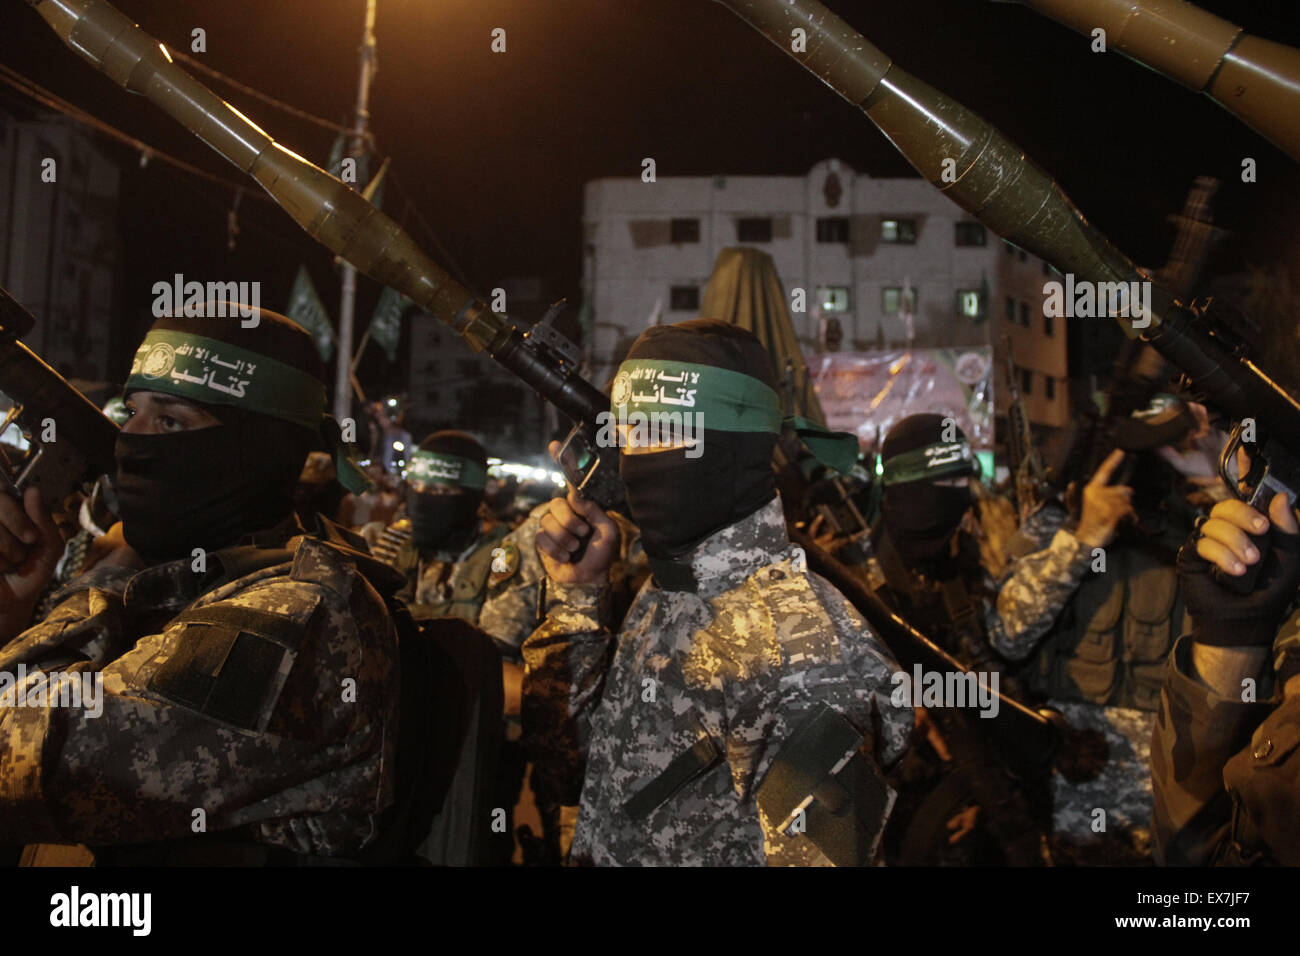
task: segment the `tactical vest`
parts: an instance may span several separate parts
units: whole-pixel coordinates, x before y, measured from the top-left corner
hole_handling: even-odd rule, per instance
[[[480,537],[469,554],[454,565],[445,583],[448,597],[432,602],[418,601],[422,568],[418,550],[410,539],[410,519],[402,519],[386,530],[374,551],[407,577],[407,584],[398,594],[398,598],[411,605],[412,613],[418,620],[433,617],[457,617],[476,624],[485,599],[494,552],[510,529],[500,524]]]
[[[1159,710],[1164,663],[1184,624],[1184,608],[1173,563],[1166,557],[1130,544],[1106,548],[1106,571],[1089,573],[1024,671],[1034,690],[1048,698],[1079,701],[1151,711]]]

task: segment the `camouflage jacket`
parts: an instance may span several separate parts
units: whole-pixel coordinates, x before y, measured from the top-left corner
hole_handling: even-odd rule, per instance
[[[542,517],[547,513],[551,503],[545,502],[532,510],[527,519],[504,538],[493,560],[487,595],[478,623],[498,644],[506,660],[520,663],[522,642],[538,625],[538,595],[546,574],[535,544]],[[616,512],[609,512],[620,531],[620,552],[610,569],[611,613],[618,620],[650,573],[637,525]]]
[[[331,527],[328,541],[307,535],[293,518],[245,541],[245,545],[210,553],[197,569],[188,558],[135,571],[101,565],[66,586],[51,613],[0,650],[0,743],[0,844],[73,843],[107,846],[184,838],[202,832],[315,856],[351,856],[375,839],[379,817],[392,801],[398,678],[394,627],[383,599],[358,568],[377,564]],[[71,681],[88,687],[103,679],[97,703],[65,693]],[[9,683],[25,670],[31,675],[24,694]]]
[[[409,518],[402,518],[389,527],[373,548],[375,555],[388,563],[406,578],[406,583],[396,596],[408,605],[415,618],[454,617],[477,623],[487,594],[488,580],[494,557],[507,530],[503,524],[477,533],[470,545],[457,554],[447,552],[422,555],[411,539],[411,524]]]
[[[897,664],[842,595],[806,569],[805,555],[788,540],[779,498],[748,517],[708,538],[688,558],[694,590],[668,590],[652,581],[643,586],[615,640],[602,622],[608,587],[553,585],[546,620],[525,642],[524,724],[546,786],[557,788],[556,801],[572,804],[586,764],[571,860],[598,864],[705,865],[822,864],[828,860],[808,837],[783,833],[758,807],[754,796],[791,730],[823,701],[870,738],[876,761],[889,764],[901,755],[914,722],[909,705],[891,705],[890,690]],[[706,743],[723,758],[658,802],[647,814],[635,819],[624,807],[676,759]]]
[[[1260,864],[1300,865],[1300,840],[1295,822],[1300,816],[1300,694],[1285,695],[1275,686],[1274,667],[1254,676],[1254,691],[1222,696],[1199,678],[1192,660],[1193,637],[1183,636],[1167,660],[1162,702],[1151,744],[1151,767],[1154,796],[1153,822],[1157,859],[1165,865]],[[1280,671],[1287,655],[1300,652],[1300,614],[1293,614],[1281,629],[1274,644],[1275,666]]]
[[[1064,509],[1053,505],[1045,505],[1028,517],[1011,541],[1012,558],[999,576],[982,561],[976,572],[981,579],[973,583],[983,598],[972,597],[974,617],[988,645],[1005,658],[1019,660],[1029,656],[1038,641],[1049,629],[1088,571],[1091,552],[1074,535],[1064,528],[1068,516]],[[868,562],[869,583],[876,590],[888,585],[879,558],[873,555]],[[953,651],[969,662],[980,662],[986,659],[985,647]],[[937,587],[922,580],[922,587]]]

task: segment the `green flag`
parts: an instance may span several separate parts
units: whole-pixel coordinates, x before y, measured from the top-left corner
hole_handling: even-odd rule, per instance
[[[390,361],[396,361],[401,332],[401,317],[406,308],[413,304],[413,300],[389,287],[385,287],[375,308],[369,329],[371,339],[382,348]]]
[[[286,315],[309,332],[323,358],[328,361],[333,353],[335,336],[330,317],[315,290],[305,266],[300,266],[291,291]]]

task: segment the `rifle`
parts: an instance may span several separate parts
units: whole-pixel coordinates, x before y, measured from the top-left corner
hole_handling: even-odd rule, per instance
[[[1251,467],[1244,475],[1225,478],[1243,501],[1266,511],[1273,493],[1282,490],[1293,504],[1300,484],[1300,404],[1250,359],[1208,307],[1188,307],[1116,248],[1080,212],[1053,179],[995,127],[963,105],[906,72],[817,0],[718,0],[864,113],[925,178],[996,234],[1052,263],[1062,274],[1078,276],[1119,297],[1115,290],[1148,286],[1151,306],[1138,315],[1114,316],[1129,339],[1139,336],[1178,368],[1203,402],[1239,422],[1228,447],[1250,444]],[[1239,577],[1215,575],[1227,587],[1250,590],[1263,559]],[[1179,46],[1170,56],[1195,55]],[[791,44],[791,36],[806,35],[806,43]],[[1253,543],[1263,552],[1269,541],[1263,537]],[[1230,474],[1230,459],[1225,459],[1220,471]]]
[[[1021,524],[1041,501],[1045,475],[1041,459],[1033,442],[1032,434],[1017,383],[1010,337],[1005,335],[1003,348],[1009,392],[1007,443],[1009,455],[1009,464]]]
[[[45,505],[52,509],[84,484],[93,483],[100,475],[116,473],[115,448],[118,426],[18,339],[30,332],[36,321],[7,291],[0,287],[0,387],[14,404],[0,423],[0,435],[16,424],[34,449],[21,459],[16,461],[0,446],[0,490],[21,497],[27,486],[39,487]]]
[[[600,447],[598,417],[610,407],[603,393],[578,375],[579,350],[545,322],[522,335],[504,314],[494,312],[420,250],[405,230],[351,187],[281,145],[174,62],[165,47],[105,0],[27,0],[74,52],[130,92],[145,96],[258,183],[301,227],[344,260],[382,284],[407,295],[433,317],[454,329],[475,352],[484,351],[575,422],[561,464],[573,485],[606,510],[623,501],[624,492],[617,466],[617,447]]]

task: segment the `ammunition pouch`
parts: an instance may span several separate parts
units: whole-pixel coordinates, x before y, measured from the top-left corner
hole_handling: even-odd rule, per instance
[[[865,737],[851,722],[827,704],[821,702],[789,735],[755,793],[761,811],[783,832],[804,833],[831,862],[838,866],[871,865],[895,797],[871,755],[871,736]]]

